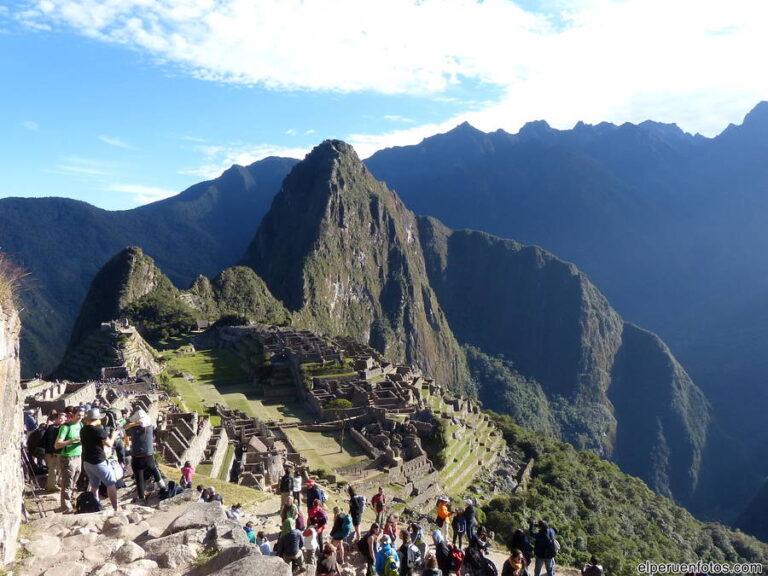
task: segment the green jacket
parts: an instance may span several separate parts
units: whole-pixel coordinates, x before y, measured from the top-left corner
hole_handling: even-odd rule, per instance
[[[80,437],[80,432],[83,426],[82,421],[75,424],[66,423],[60,427],[57,438],[57,440],[68,440],[77,438],[78,440]],[[61,456],[70,458],[81,456],[82,452],[82,444],[78,442],[64,447],[61,451]]]

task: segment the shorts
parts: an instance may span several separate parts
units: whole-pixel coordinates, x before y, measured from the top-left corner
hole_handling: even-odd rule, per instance
[[[97,489],[101,483],[108,487],[115,485],[117,481],[111,468],[106,460],[98,464],[94,464],[83,461],[83,469],[88,477],[91,489]]]

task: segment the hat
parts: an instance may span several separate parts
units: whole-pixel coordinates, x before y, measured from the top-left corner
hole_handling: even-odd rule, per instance
[[[466,497],[465,502],[468,505],[472,505],[474,504],[472,499],[471,498],[467,498]]]
[[[382,545],[391,544],[391,540],[390,536],[385,534],[385,535],[382,536],[380,541]]]
[[[306,486],[310,487],[314,485],[315,484],[315,480],[312,478],[308,478],[306,482]]]
[[[98,420],[102,418],[102,416],[101,411],[97,408],[93,408],[88,411],[85,419],[88,420]]]
[[[137,409],[135,413],[131,417],[131,421],[136,423],[140,423],[142,427],[146,427],[151,425],[151,422],[146,412],[142,409]]]
[[[450,501],[448,497],[444,496],[440,496],[438,499],[438,502],[448,502]]]

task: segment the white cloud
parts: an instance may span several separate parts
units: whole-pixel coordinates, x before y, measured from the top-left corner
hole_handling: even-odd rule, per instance
[[[305,136],[312,135],[316,133],[316,130],[314,129],[308,129],[302,134]]]
[[[200,166],[181,169],[180,174],[194,176],[205,179],[212,179],[217,177],[225,170],[229,168],[234,164],[245,166],[270,156],[277,156],[301,159],[309,152],[310,148],[294,148],[266,145],[259,145],[239,143],[234,144],[199,146],[198,151],[203,155],[203,162]]]
[[[201,79],[261,86],[278,90],[373,91],[386,94],[409,94],[443,99],[456,97],[448,90],[470,80],[473,86],[494,86],[502,95],[495,102],[464,116],[482,128],[516,130],[525,121],[541,117],[557,127],[570,127],[577,121],[677,121],[683,128],[711,135],[739,117],[759,100],[768,98],[768,77],[758,65],[760,54],[768,53],[768,5],[762,0],[719,2],[712,0],[581,0],[577,2],[552,1],[550,11],[527,12],[509,0],[313,0],[196,0],[32,0],[30,9],[16,15],[32,27],[66,27],[100,41],[121,44],[153,55],[161,63],[171,63]]]
[[[285,135],[290,136],[295,136],[297,133],[298,132],[294,129],[289,129],[285,131]]]
[[[20,126],[30,131],[39,132],[40,128],[39,124],[33,121],[31,121],[27,120],[20,123]]]
[[[104,191],[112,193],[128,194],[132,196],[134,201],[138,205],[142,205],[164,199],[175,195],[179,193],[178,191],[152,186],[129,184],[113,184],[106,187]]]
[[[129,144],[118,138],[101,135],[97,137],[101,141],[111,146],[127,150],[136,150],[136,148]]]

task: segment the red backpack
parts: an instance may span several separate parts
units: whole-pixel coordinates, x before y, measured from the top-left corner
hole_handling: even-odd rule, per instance
[[[457,576],[460,576],[461,572],[461,568],[464,558],[464,554],[460,548],[451,546],[450,555],[452,563],[453,570],[455,571]]]

